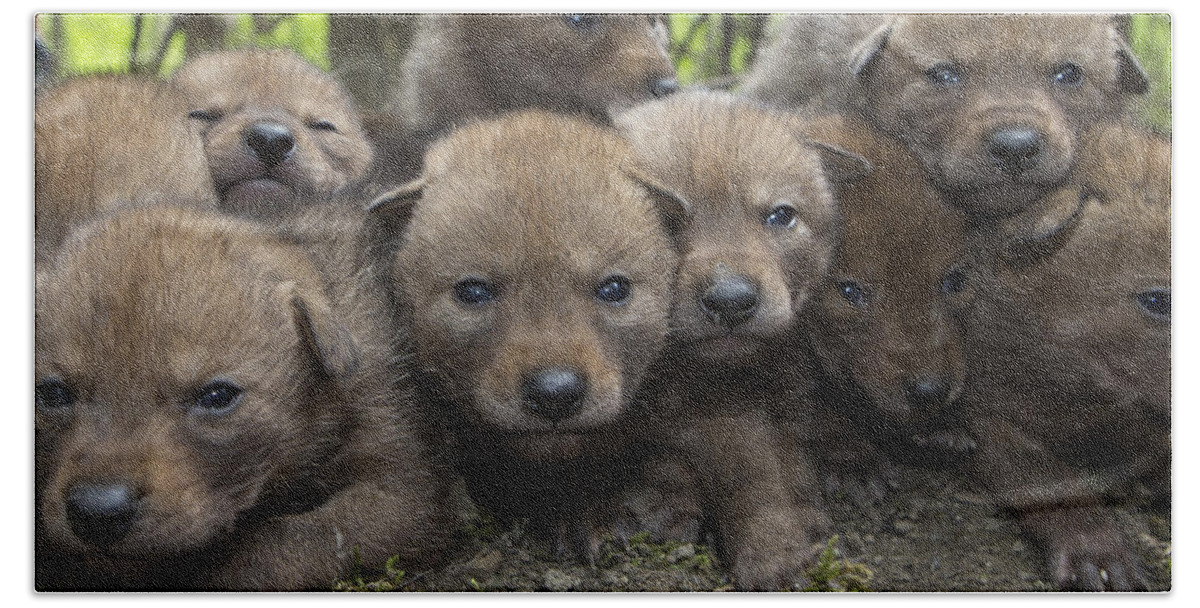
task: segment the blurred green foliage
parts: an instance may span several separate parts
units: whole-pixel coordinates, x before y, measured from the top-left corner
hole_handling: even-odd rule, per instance
[[[38,15],[39,31],[56,56],[59,76],[104,72],[142,72],[168,76],[181,64],[190,45],[186,34],[168,14],[45,14]],[[764,44],[766,25],[778,16],[751,14],[673,14],[666,17],[670,32],[670,53],[676,65],[681,84],[707,83],[726,88],[734,85],[738,76],[748,70],[758,49]],[[211,16],[223,25],[223,47],[232,48],[250,45],[293,49],[312,63],[330,70],[328,14],[242,14]],[[1171,20],[1168,14],[1136,14],[1129,20],[1130,45],[1150,76],[1152,88],[1140,107],[1145,121],[1159,131],[1171,131]],[[137,38],[136,52],[130,52]]]
[[[754,52],[761,42],[768,15],[718,14],[674,14],[667,17],[671,35],[669,52],[676,65],[678,81],[686,85],[744,73],[750,66]]]
[[[1170,132],[1172,121],[1171,93],[1172,85],[1171,52],[1172,48],[1170,15],[1162,14],[1139,14],[1132,17],[1130,25],[1130,42],[1132,50],[1142,63],[1150,79],[1151,88],[1142,105],[1143,119],[1155,129],[1164,132]]]

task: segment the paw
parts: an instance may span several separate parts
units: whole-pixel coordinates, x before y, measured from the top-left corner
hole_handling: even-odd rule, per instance
[[[830,520],[816,508],[802,508],[794,511],[763,514],[747,527],[742,538],[732,539],[734,546],[730,554],[729,569],[737,589],[745,591],[784,591],[805,589],[809,582],[806,572],[814,563],[824,543],[817,541],[828,535]]]
[[[827,464],[824,473],[824,491],[828,497],[844,497],[861,507],[869,506],[883,501],[890,491],[898,487],[899,481],[899,470],[895,464],[878,452],[864,453],[860,458],[839,458]]]
[[[1061,589],[1075,591],[1132,591],[1147,590],[1148,584],[1135,549],[1115,532],[1096,530],[1091,533],[1073,534],[1057,543],[1050,551],[1051,566],[1056,582]]]
[[[1136,548],[1125,536],[1108,510],[1100,507],[1084,508],[1050,509],[1025,513],[1022,519],[1027,529],[1044,542],[1049,560],[1049,569],[1059,587],[1065,590],[1086,591],[1122,591],[1145,590],[1148,586]]]
[[[949,430],[940,430],[929,434],[918,434],[911,437],[912,441],[917,447],[944,452],[948,455],[964,456],[973,452],[977,449],[977,445],[973,437],[964,432],[956,432]]]
[[[698,502],[692,493],[672,493],[649,487],[641,486],[625,490],[614,526],[613,535],[624,544],[633,536],[648,531],[652,542],[678,541],[684,543],[701,543],[703,516]]]

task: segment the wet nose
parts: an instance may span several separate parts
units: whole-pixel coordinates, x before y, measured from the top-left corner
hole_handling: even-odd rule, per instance
[[[700,305],[714,323],[727,325],[731,327],[744,323],[752,317],[758,305],[758,291],[756,286],[745,277],[738,275],[723,275],[714,280],[700,295]]]
[[[539,416],[557,422],[570,417],[579,411],[588,390],[588,383],[585,375],[570,368],[556,367],[539,368],[524,375],[522,386],[522,392],[526,404]]]
[[[101,548],[108,547],[123,538],[132,526],[138,512],[139,495],[130,485],[120,482],[113,483],[78,483],[71,487],[66,496],[66,512],[71,529],[78,537],[88,543]]]
[[[931,409],[943,405],[949,396],[951,389],[951,381],[943,375],[926,375],[910,378],[905,383],[905,390],[909,403],[916,409]]]
[[[679,88],[677,80],[673,77],[656,80],[650,84],[650,88],[652,95],[656,98],[662,98],[677,92]]]
[[[1028,168],[1029,163],[1039,154],[1043,146],[1043,140],[1040,134],[1034,129],[1023,126],[1010,126],[997,129],[991,132],[985,143],[989,154],[1000,162],[1007,171],[1020,171]]]
[[[295,150],[295,140],[291,131],[284,125],[272,122],[258,122],[247,127],[243,133],[243,138],[246,144],[261,161],[269,167],[276,166],[289,158]]]

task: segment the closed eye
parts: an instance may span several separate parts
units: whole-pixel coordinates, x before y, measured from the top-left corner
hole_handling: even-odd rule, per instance
[[[212,108],[214,109],[199,109],[189,112],[188,117],[193,119],[202,120],[208,122],[214,122],[223,117],[223,113],[218,109]]]
[[[339,131],[331,121],[321,119],[323,120],[315,120],[309,121],[307,125],[310,129],[337,132]]]

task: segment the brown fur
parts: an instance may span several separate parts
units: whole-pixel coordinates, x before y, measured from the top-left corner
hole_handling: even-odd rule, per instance
[[[426,447],[422,420],[395,360],[394,333],[353,265],[353,248],[343,243],[321,257],[327,268],[320,272],[298,243],[317,231],[307,228],[281,238],[237,220],[166,207],[122,212],[81,229],[38,279],[36,325],[37,585],[39,589],[327,589],[360,558],[367,567],[379,567],[393,553],[410,566],[435,564],[447,543],[446,479]],[[136,503],[126,532],[110,521],[72,514],[76,493],[89,485],[124,487]],[[227,408],[205,407],[203,396],[222,384],[240,387],[241,395]],[[326,235],[349,228],[322,221]]]
[[[1010,241],[1000,249],[979,292],[978,309],[969,329],[981,363],[977,386],[968,391],[969,413],[979,444],[978,468],[1002,505],[1017,510],[1026,529],[1046,548],[1051,571],[1062,587],[1094,590],[1144,587],[1134,546],[1117,527],[1110,505],[1132,501],[1136,482],[1147,483],[1159,501],[1170,502],[1170,254],[1170,144],[1127,128],[1103,128],[1087,138],[1075,184],[1057,192],[1038,209],[1044,220],[1028,226],[1013,222]],[[1151,289],[1165,293],[1165,314],[1154,314],[1140,299]]]
[[[354,103],[335,80],[290,51],[254,49],[206,53],[189,60],[172,79],[186,95],[194,120],[201,125],[210,169],[225,211],[254,218],[275,218],[351,185],[365,176],[374,155]],[[295,146],[288,152],[288,142]],[[263,139],[262,133],[273,134]]]
[[[35,105],[35,236],[36,258],[39,263],[47,261],[73,228],[122,204],[152,204],[163,201],[191,200],[198,207],[214,207],[217,199],[207,169],[198,130],[188,122],[185,102],[174,88],[154,80],[128,76],[97,76],[67,81],[40,94]]]
[[[1063,183],[1070,176],[1081,131],[1095,123],[1120,118],[1131,96],[1146,91],[1146,76],[1107,15],[925,14],[897,15],[856,15],[806,15],[793,17],[746,86],[748,96],[784,104],[810,98],[840,110],[860,108],[874,124],[901,139],[920,159],[940,189],[950,195],[951,202],[980,214],[1012,213]],[[1009,128],[1030,129],[1040,137],[1040,150],[1019,162],[1005,163],[991,150],[996,132]],[[941,64],[956,66],[960,73],[957,84],[936,85],[928,71]],[[1082,81],[1073,85],[1055,84],[1054,77],[1067,62],[1082,68]]]
[[[529,111],[459,129],[430,148],[423,179],[379,200],[374,212],[405,233],[389,277],[416,339],[418,363],[457,426],[463,468],[472,496],[503,518],[529,517],[535,527],[557,536],[562,548],[593,558],[599,541],[592,525],[602,514],[611,479],[622,468],[620,422],[666,334],[676,254],[658,213],[679,215],[678,205],[651,199],[664,196],[632,177],[629,149],[610,129],[540,111]],[[556,417],[526,392],[526,383],[540,371],[552,367],[570,369],[586,383],[575,409]],[[629,299],[619,304],[601,301],[599,291],[615,275],[629,278]],[[487,282],[495,298],[471,304],[456,296],[463,281]]]
[[[610,108],[624,108],[675,89],[674,68],[666,53],[665,28],[657,18],[647,15],[578,15],[583,21],[573,26],[571,16],[552,14],[420,15],[392,110],[400,124],[388,124],[387,119],[373,120],[375,140],[389,147],[380,160],[383,181],[412,179],[419,171],[419,161],[427,142],[449,128],[514,110],[537,108],[563,113],[592,115],[606,119]]]
[[[861,120],[832,116],[814,122],[809,128],[810,135],[865,155],[877,169],[863,179],[837,188],[837,197],[842,213],[841,239],[828,278],[817,288],[806,318],[808,334],[830,382],[822,393],[833,422],[816,437],[828,458],[827,489],[846,493],[856,500],[878,501],[894,481],[888,457],[875,445],[894,447],[916,436],[923,452],[935,452],[934,447],[967,448],[971,443],[943,426],[945,418],[953,419],[966,376],[961,317],[974,297],[973,272],[967,264],[966,220],[961,212],[945,203],[925,175],[918,161],[893,139],[876,133]],[[839,431],[850,435],[834,440],[830,435]]]
[[[779,413],[782,396],[806,392],[811,370],[789,354],[798,349],[794,327],[817,282],[827,271],[836,235],[836,213],[830,181],[870,170],[861,158],[804,140],[801,120],[743,102],[723,93],[688,93],[639,107],[615,118],[651,176],[687,200],[693,213],[686,225],[669,348],[660,364],[654,405],[657,425],[643,430],[649,441],[664,444],[668,458],[682,458],[697,481],[703,511],[714,520],[724,556],[740,589],[786,589],[798,581],[829,521],[814,507],[815,484],[793,436],[781,432],[772,416]],[[754,286],[755,302],[736,313],[727,304],[714,304],[714,294],[733,284]],[[768,218],[779,216],[790,208],[795,221],[772,225]],[[673,497],[668,509],[696,510],[684,499]]]

